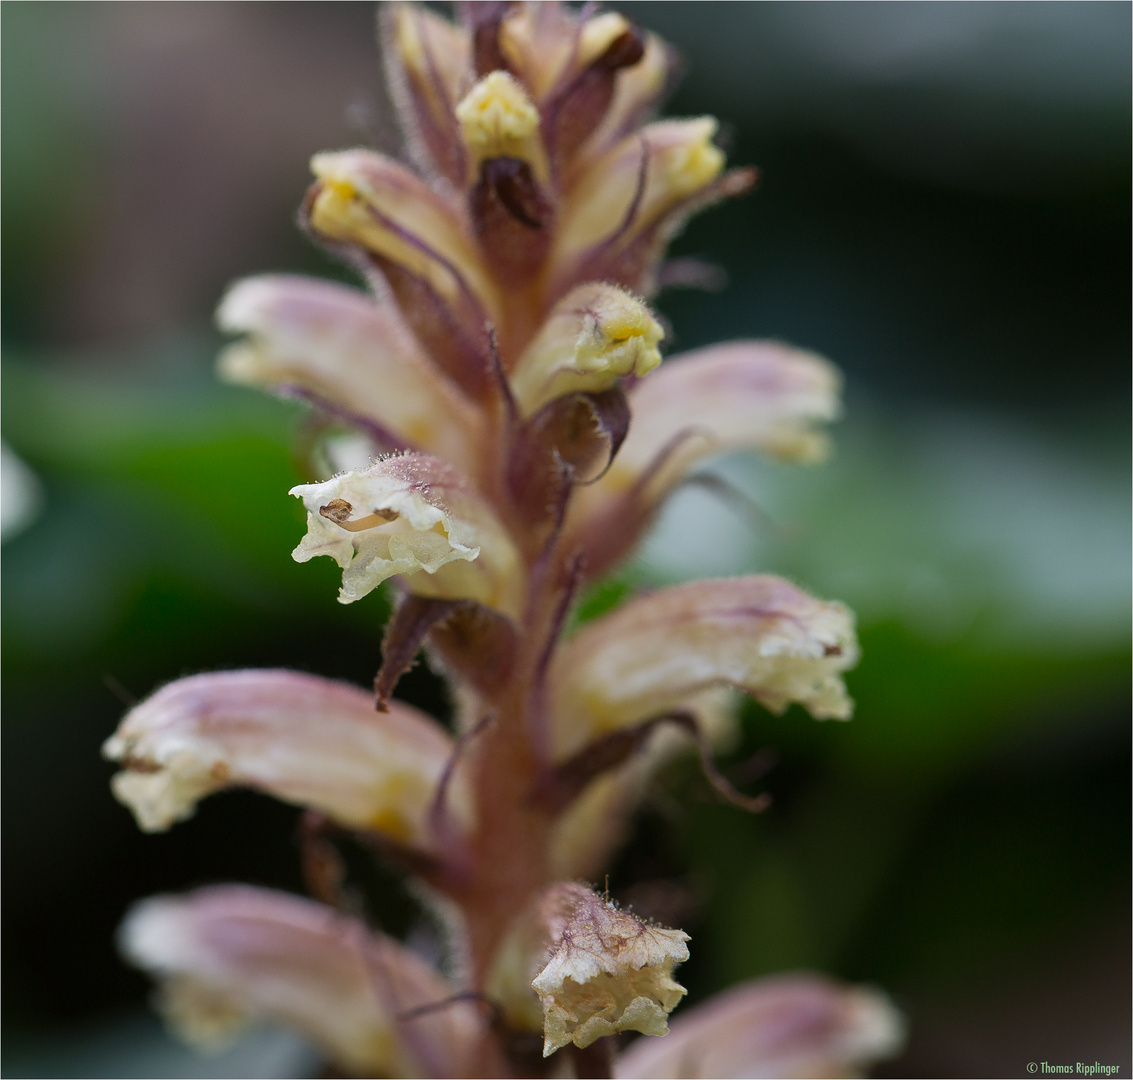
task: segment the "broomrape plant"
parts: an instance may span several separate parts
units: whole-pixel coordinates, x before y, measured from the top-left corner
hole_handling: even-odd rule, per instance
[[[621,841],[651,773],[693,743],[716,790],[753,811],[766,801],[737,794],[711,764],[735,687],[776,713],[797,702],[819,719],[851,716],[841,674],[859,658],[851,612],[771,575],[698,582],[641,595],[568,636],[563,632],[578,592],[629,556],[666,497],[705,456],[742,446],[787,462],[820,460],[839,404],[839,373],[823,359],[779,344],[736,342],[661,361],[665,330],[646,302],[666,282],[665,246],[693,211],[752,187],[752,169],[726,170],[713,118],[649,121],[674,72],[673,50],[620,15],[547,3],[469,3],[456,24],[414,4],[383,4],[380,21],[391,88],[413,166],[365,149],[318,154],[300,218],[311,237],[359,272],[369,289],[273,275],[236,282],[219,307],[219,325],[240,338],[220,356],[222,377],[306,400],[321,415],[358,432],[366,451],[336,475],[291,489],[308,514],[296,561],[328,556],[342,568],[341,603],[358,602],[388,578],[397,595],[373,692],[310,675],[270,669],[199,674],[167,685],[128,713],[104,753],[121,765],[112,789],[148,832],[169,829],[210,793],[240,784],[306,807],[304,859],[313,899],[231,884],[141,901],[121,929],[124,954],[159,980],[161,1008],[176,1030],[197,1043],[219,1043],[250,1021],[267,1019],[299,1028],[347,1075],[809,1076],[860,1070],[898,1046],[900,1019],[880,994],[804,974],[750,982],[667,1022],[684,993],[673,972],[688,956],[688,934],[649,923],[589,887]],[[443,926],[447,948],[444,971],[362,922],[342,901],[334,836],[350,832],[407,875]],[[453,690],[456,733],[390,695],[422,647]],[[617,1032],[653,1035],[614,1054]]]

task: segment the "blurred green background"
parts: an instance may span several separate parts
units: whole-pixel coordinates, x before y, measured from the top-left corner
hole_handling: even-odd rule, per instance
[[[694,1000],[741,978],[806,966],[886,987],[912,1022],[908,1053],[883,1075],[1022,1076],[1029,1061],[1130,1065],[1130,991],[1129,4],[638,4],[623,10],[682,46],[688,69],[669,111],[722,116],[733,160],[761,166],[759,193],[694,222],[676,248],[721,263],[731,283],[720,293],[673,292],[659,299],[680,349],[732,336],[774,337],[826,353],[847,373],[847,412],[829,465],[798,471],[732,457],[712,467],[748,500],[692,488],[680,491],[637,561],[614,587],[760,569],[779,572],[858,611],[865,659],[849,680],[859,711],[847,726],[749,710],[731,769],[768,747],[778,762],[760,783],[776,800],[758,819],[714,802],[692,768],[676,768],[651,798],[636,842],[610,875],[613,894],[678,918],[694,939],[685,979]],[[194,819],[163,836],[144,837],[110,796],[99,748],[129,701],[186,672],[251,665],[289,666],[366,683],[374,673],[385,609],[380,599],[339,607],[333,565],[292,563],[302,515],[285,490],[305,477],[295,458],[301,410],[213,382],[211,311],[226,283],[243,273],[288,269],[340,276],[292,226],[312,151],[360,143],[395,148],[367,4],[52,4],[3,2],[3,719],[5,1075],[14,1076],[300,1076],[313,1062],[294,1040],[260,1034],[205,1064],[168,1042],[143,1008],[147,984],[116,960],[112,932],[129,901],[144,894],[232,878],[300,889],[292,809],[241,792],[208,799]],[[374,874],[374,916],[399,933],[416,918],[397,882]],[[403,695],[443,711],[438,684],[421,668],[403,682]]]

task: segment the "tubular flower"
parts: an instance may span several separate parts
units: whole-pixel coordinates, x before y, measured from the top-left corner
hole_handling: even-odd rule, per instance
[[[230,381],[302,396],[363,428],[385,450],[413,449],[436,453],[451,460],[464,460],[476,450],[481,418],[448,380],[429,362],[393,304],[380,302],[360,291],[332,283],[285,275],[267,275],[241,280],[227,293],[216,315],[220,328],[230,333],[245,333],[247,337],[223,350],[219,363],[221,376]]]
[[[784,580],[769,575],[690,583],[643,596],[586,627],[557,653],[550,679],[554,744],[561,757],[599,736],[681,708],[690,697],[712,685],[730,684],[744,690],[775,712],[795,701],[817,718],[848,719],[853,709],[840,675],[859,659],[850,611],[840,604],[819,602]]]
[[[428,813],[441,775],[452,754],[452,741],[433,719],[398,701],[387,713],[376,713],[371,695],[350,685],[295,672],[249,670],[197,675],[171,683],[130,711],[104,747],[104,755],[124,766],[111,783],[116,797],[133,811],[142,830],[160,832],[193,815],[198,800],[233,785],[254,787],[293,803],[315,807],[345,826],[382,832],[404,844],[429,847]],[[465,819],[469,810],[467,793],[459,781],[453,796]]]
[[[663,322],[649,305],[660,284],[681,275],[662,266],[666,244],[696,210],[753,187],[753,169],[727,170],[714,118],[652,120],[677,64],[674,49],[618,12],[493,0],[459,5],[459,22],[411,2],[380,5],[385,68],[412,165],[366,148],[317,153],[299,221],[313,240],[360,275],[365,289],[277,274],[237,281],[220,304],[219,326],[238,337],[220,356],[221,377],[305,401],[315,412],[311,473],[290,491],[306,508],[307,530],[292,555],[300,564],[325,554],[342,569],[341,603],[353,603],[392,578],[396,591],[372,693],[311,675],[272,670],[223,672],[178,679],[132,709],[103,749],[121,767],[112,789],[147,832],[168,829],[211,793],[241,785],[303,807],[299,861],[314,901],[230,885],[144,901],[127,916],[120,939],[125,956],[158,979],[166,1018],[190,1040],[217,1041],[253,1019],[294,1025],[326,1053],[329,1074],[455,1076],[816,1075],[863,1067],[896,1047],[900,1020],[880,995],[803,976],[743,986],[667,1025],[685,992],[672,973],[689,956],[687,933],[646,922],[577,880],[599,880],[663,765],[695,745],[716,792],[751,811],[769,800],[736,792],[712,761],[736,730],[734,699],[743,691],[776,713],[799,703],[815,718],[849,718],[852,708],[842,677],[859,659],[851,612],[771,575],[693,583],[636,597],[567,633],[581,588],[627,558],[665,498],[705,456],[743,447],[789,462],[819,461],[839,406],[840,376],[827,361],[781,344],[737,341],[660,364]],[[447,975],[356,919],[352,872],[363,853],[387,861],[434,916]],[[450,690],[456,735],[392,695],[422,648]],[[664,1036],[640,1040],[614,1061],[611,1034]],[[340,454],[343,426],[356,430],[356,455]],[[352,837],[349,863],[336,849]]]
[[[683,1078],[804,1077],[857,1075],[875,1062],[892,1056],[901,1048],[904,1025],[900,1015],[884,996],[874,991],[841,985],[824,978],[806,974],[774,977],[741,985],[682,1015],[673,1025],[669,1037],[659,1043],[640,1040],[617,1058],[615,1072],[618,1080]]]
[[[566,526],[570,541],[586,549],[589,572],[598,576],[622,559],[637,543],[661,501],[705,457],[744,447],[776,459],[799,463],[814,463],[824,459],[828,442],[821,425],[839,416],[841,377],[832,364],[815,355],[774,343],[734,342],[672,358],[654,376],[635,385],[628,396],[634,420],[622,449],[602,480],[579,492]]]
[[[373,935],[358,921],[344,918],[326,906],[270,890],[239,886],[215,886],[182,896],[157,896],[137,904],[122,925],[119,938],[122,951],[136,965],[154,974],[162,983],[160,1006],[173,1027],[191,1042],[208,1047],[225,1043],[251,1021],[270,1020],[295,1026],[356,1075],[456,1075],[475,1029],[469,1007],[458,1005],[405,1022],[399,1018],[412,1008],[447,1000],[452,988],[424,962],[387,937]]]

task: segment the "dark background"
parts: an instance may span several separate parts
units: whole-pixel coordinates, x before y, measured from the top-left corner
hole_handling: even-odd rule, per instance
[[[693,1000],[740,979],[791,968],[812,967],[886,987],[910,1018],[910,1048],[889,1075],[1018,1076],[1030,1061],[1130,1065],[1129,427],[1129,4],[658,4],[623,8],[683,48],[688,70],[669,112],[720,115],[733,160],[761,167],[759,193],[695,221],[676,246],[725,266],[731,285],[719,293],[674,292],[659,299],[681,349],[733,336],[777,337],[830,355],[847,373],[847,412],[830,465],[801,471],[729,459],[718,466],[776,525],[701,490],[681,493],[624,583],[763,569],[782,573],[857,610],[865,658],[849,680],[859,711],[848,726],[748,712],[733,768],[764,746],[776,750],[773,810],[756,820],[712,801],[693,770],[678,766],[651,799],[636,842],[610,875],[611,892],[674,914],[693,937],[693,958],[683,970]],[[299,1075],[310,1062],[293,1043],[262,1037],[204,1065],[169,1044],[142,1011],[147,984],[116,960],[112,931],[132,898],[213,880],[239,879],[299,889],[292,809],[242,792],[207,799],[194,819],[162,836],[144,837],[110,796],[99,749],[129,701],[182,674],[221,667],[277,664],[368,682],[378,655],[384,601],[337,605],[334,566],[291,562],[302,514],[285,490],[305,477],[293,458],[299,410],[213,381],[211,311],[228,280],[265,269],[337,274],[292,227],[311,152],[361,143],[394,149],[368,4],[52,4],[3,2],[3,423],[5,451],[3,569],[5,1074],[14,1076]],[[373,917],[397,933],[413,927],[416,912],[394,880],[372,874]],[[443,711],[438,685],[420,668],[402,685],[404,695]]]

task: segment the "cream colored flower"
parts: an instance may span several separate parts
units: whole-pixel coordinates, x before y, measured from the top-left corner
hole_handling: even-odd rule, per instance
[[[285,391],[297,390],[359,424],[372,424],[394,444],[387,449],[411,448],[436,453],[451,460],[467,461],[476,449],[483,419],[424,354],[392,303],[378,301],[364,293],[335,283],[288,275],[265,275],[241,280],[230,289],[218,309],[217,321],[225,332],[247,334],[246,338],[227,347],[219,358],[220,373],[227,381]]]
[[[795,974],[757,980],[721,993],[679,1016],[669,1035],[659,1042],[640,1040],[617,1058],[614,1074],[620,1080],[697,1080],[701,1078],[791,1078],[859,1076],[875,1062],[896,1055],[904,1041],[904,1020],[883,994],[864,988],[847,986],[817,975]]]
[[[688,934],[648,924],[580,885],[556,885],[545,902],[551,934],[551,951],[548,961],[531,984],[542,1001],[544,1016],[544,1057],[571,1042],[583,1049],[597,1039],[622,1031],[636,1031],[649,1035],[663,1035],[668,1031],[667,1016],[687,991],[672,979],[673,966],[688,959]]]
[[[642,596],[586,626],[556,654],[551,671],[552,737],[556,758],[562,760],[597,737],[683,707],[697,692],[722,683],[739,687],[776,712],[793,702],[801,703],[817,718],[847,719],[853,710],[840,674],[856,664],[859,653],[850,612],[841,604],[818,601],[784,580],[768,575],[689,583]]]
[[[160,1004],[168,1022],[183,1039],[205,1048],[223,1045],[247,1024],[259,1021],[283,1022],[301,1031],[349,1071],[360,1075],[419,1076],[463,1076],[476,1028],[474,1011],[461,1003],[404,1024],[396,1018],[407,1010],[447,999],[454,991],[441,977],[405,948],[320,904],[273,890],[228,885],[204,888],[182,896],[157,896],[141,902],[130,911],[119,932],[120,949],[129,961],[161,979]]]
[[[467,227],[458,209],[407,168],[382,155],[364,149],[316,154],[310,166],[318,181],[309,210],[311,226],[325,238],[359,246],[428,283],[437,295],[456,307],[465,302],[464,290],[469,290],[491,312],[494,308],[494,293]]]
[[[346,684],[301,673],[278,670],[246,670],[196,675],[169,684],[131,710],[102,749],[106,757],[124,765],[111,783],[115,796],[133,811],[143,831],[162,831],[192,815],[199,800],[221,789],[246,785],[287,801],[321,810],[343,826],[380,831],[400,843],[425,848],[433,846],[428,817],[440,777],[453,752],[452,740],[433,719],[401,702],[391,702],[387,713],[375,712],[372,694]],[[471,810],[462,775],[452,780],[447,804],[467,826]]]
[[[668,359],[662,369],[634,386],[628,395],[633,418],[626,441],[603,479],[577,493],[566,522],[566,545],[585,549],[589,573],[599,577],[624,557],[640,539],[660,501],[700,462],[713,455],[743,447],[788,462],[813,463],[824,458],[829,444],[823,426],[840,415],[841,375],[833,365],[816,355],[775,343],[742,341],[711,347]]]
[[[308,531],[292,556],[301,563],[321,555],[332,557],[344,571],[339,598],[345,604],[362,598],[390,576],[403,575],[410,591],[424,596],[478,601],[514,617],[519,613],[523,593],[522,568],[514,545],[490,508],[452,466],[426,455],[410,454],[378,460],[367,469],[341,474],[323,483],[296,486],[290,493],[302,499],[308,511]]]

